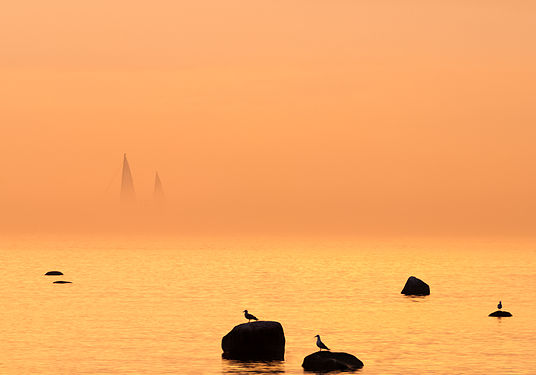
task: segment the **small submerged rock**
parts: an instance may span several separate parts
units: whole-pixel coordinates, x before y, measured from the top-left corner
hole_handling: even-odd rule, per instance
[[[407,281],[401,293],[407,295],[415,295],[419,296],[430,295],[430,288],[428,284],[421,280],[413,276],[410,276]]]
[[[511,313],[506,311],[499,310],[487,315],[490,317],[511,317],[512,315]]]
[[[245,323],[236,326],[226,335],[222,339],[221,345],[223,350],[222,357],[226,359],[249,360],[284,360],[285,338],[283,328],[279,322],[271,321],[255,321],[257,322]]]
[[[69,281],[57,280],[59,281],[55,281],[52,283],[57,284],[64,284],[73,283]]]
[[[349,371],[359,369],[364,366],[363,362],[356,357],[350,354],[342,352],[318,351],[305,357],[302,366],[307,371],[317,371],[321,372],[332,371]]]
[[[48,276],[55,275],[63,275],[63,273],[59,271],[48,271],[48,272],[44,274]]]

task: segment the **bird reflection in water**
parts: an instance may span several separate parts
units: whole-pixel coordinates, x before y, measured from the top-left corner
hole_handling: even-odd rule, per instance
[[[279,374],[285,372],[284,361],[280,361],[276,360],[272,361],[250,361],[230,360],[222,359],[222,374]]]

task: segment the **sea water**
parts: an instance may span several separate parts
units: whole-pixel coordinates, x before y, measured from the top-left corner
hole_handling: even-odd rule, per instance
[[[299,239],[202,237],[183,239],[85,237],[64,239],[34,237],[1,240],[0,262],[2,307],[0,311],[0,374],[248,374],[261,373],[304,374],[301,364],[305,356],[317,350],[314,335],[320,334],[324,343],[334,351],[343,351],[356,355],[366,366],[356,372],[363,375],[388,374],[536,374],[536,242],[528,240],[350,239],[333,238]],[[229,361],[221,358],[221,338],[236,325],[246,321],[242,313],[246,308],[260,319],[279,321],[283,326],[286,338],[285,360],[269,363]],[[407,297],[399,293],[411,274],[430,284],[431,296]],[[500,319],[488,317],[500,300],[513,317]],[[64,276],[42,276],[49,270],[61,270]],[[53,280],[69,280],[73,284],[52,284]]]

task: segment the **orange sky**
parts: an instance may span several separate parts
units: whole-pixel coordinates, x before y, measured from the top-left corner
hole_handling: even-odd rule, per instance
[[[356,1],[352,0],[190,1],[20,1],[6,2],[0,15],[0,125],[2,130],[0,200],[2,232],[104,228],[116,220],[122,153],[127,152],[132,167],[140,212],[148,214],[155,168],[159,171],[167,195],[166,226],[179,232],[276,232],[327,233],[532,235],[535,226],[536,94],[536,3],[532,1]]]

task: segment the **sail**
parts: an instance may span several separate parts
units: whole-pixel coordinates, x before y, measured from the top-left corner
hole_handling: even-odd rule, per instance
[[[121,201],[125,203],[129,203],[135,201],[135,194],[132,176],[129,164],[125,154],[124,153],[123,166],[122,174],[121,189]]]
[[[155,203],[158,204],[163,204],[164,202],[164,194],[161,181],[158,173],[157,171],[155,175],[154,194],[153,192]]]

